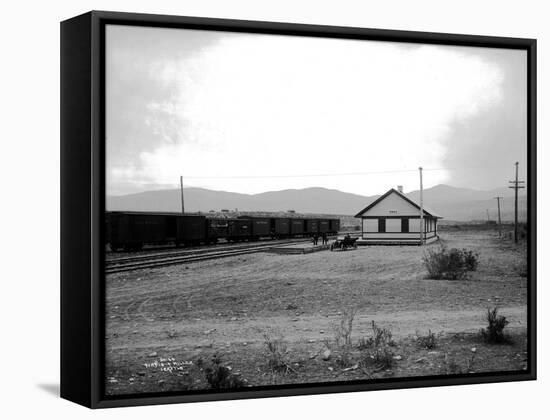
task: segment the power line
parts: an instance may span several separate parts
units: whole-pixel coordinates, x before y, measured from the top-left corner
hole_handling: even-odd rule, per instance
[[[321,177],[351,176],[360,176],[377,174],[400,173],[408,173],[417,172],[419,169],[413,169],[411,170],[395,170],[377,171],[361,172],[339,173],[328,173],[306,174],[278,175],[241,175],[219,176],[185,176],[186,179],[254,179],[277,178],[298,178]],[[429,169],[422,169],[425,171],[437,171],[448,170],[445,168],[433,168]]]

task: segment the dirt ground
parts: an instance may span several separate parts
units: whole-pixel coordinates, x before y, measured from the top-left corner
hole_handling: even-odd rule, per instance
[[[145,392],[208,389],[204,366],[208,366],[213,355],[218,354],[227,368],[248,386],[348,380],[512,370],[526,368],[526,328],[527,278],[520,276],[526,260],[525,244],[515,245],[509,240],[499,240],[496,231],[468,231],[442,232],[442,242],[449,247],[466,248],[480,252],[479,268],[465,280],[428,280],[422,261],[423,248],[414,246],[369,246],[343,252],[324,251],[301,255],[256,254],[161,268],[108,275],[106,281],[106,390],[108,394],[128,394]],[[351,308],[356,309],[352,337],[353,343],[372,335],[372,321],[392,332],[394,344],[391,348],[393,366],[382,369],[369,363],[372,354],[353,347],[349,364],[339,363],[340,349],[334,344],[334,326],[340,322],[343,312]],[[495,306],[510,322],[506,328],[511,341],[504,345],[488,345],[477,332],[486,325],[486,310]],[[275,371],[269,366],[264,337],[266,333],[283,341],[287,349],[284,358],[288,366],[282,371]],[[430,330],[438,335],[436,349],[426,349],[418,345],[417,335],[426,335]],[[332,352],[327,361],[322,358],[328,347]]]

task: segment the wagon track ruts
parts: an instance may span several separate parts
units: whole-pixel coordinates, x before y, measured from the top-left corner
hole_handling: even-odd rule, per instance
[[[175,255],[171,253],[167,255],[157,254],[149,256],[130,257],[107,261],[105,272],[108,274],[143,269],[161,267],[165,266],[210,260],[233,256],[237,256],[267,251],[274,246],[272,242],[268,244],[253,245],[222,250],[202,250],[183,252]],[[295,241],[284,243],[288,245],[302,243],[307,240]],[[281,245],[280,241],[277,245]]]

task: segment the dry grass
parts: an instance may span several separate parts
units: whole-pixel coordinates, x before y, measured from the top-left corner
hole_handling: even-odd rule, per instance
[[[403,341],[417,331],[444,331],[477,333],[486,324],[481,315],[489,305],[505,308],[511,335],[525,328],[526,280],[515,270],[525,259],[525,251],[508,241],[499,241],[496,232],[457,231],[446,234],[448,246],[480,252],[480,265],[467,281],[426,280],[422,259],[423,250],[419,247],[364,247],[352,253],[323,252],[290,256],[258,254],[177,266],[109,275],[106,282],[106,355],[109,374],[120,379],[135,375],[134,385],[121,381],[107,385],[114,392],[136,389],[158,390],[159,386],[150,379],[141,382],[136,372],[142,370],[152,352],[193,360],[200,356],[209,359],[214,351],[224,350],[224,360],[238,367],[252,384],[298,383],[308,381],[342,379],[339,365],[330,372],[320,356],[325,338],[331,335],[331,326],[343,320],[342,308],[351,307],[355,309],[349,335],[345,321],[342,325],[342,342],[352,342],[351,328],[355,337],[367,337],[372,331],[371,320],[391,328],[396,347],[390,349],[396,354],[409,353],[416,357],[424,351],[415,340],[409,344]],[[264,370],[273,371],[266,362],[266,353],[282,354],[278,349],[268,349],[261,332],[272,327],[284,332],[287,350],[283,359],[296,373],[291,375],[269,374]],[[422,375],[441,371],[437,365],[400,361],[392,367],[393,375]],[[209,387],[202,376],[201,382],[190,382],[183,372],[165,379],[162,372],[146,372],[145,378],[163,378],[174,389]],[[476,369],[494,369],[499,365],[521,366],[522,360],[481,358],[476,354]],[[494,346],[486,351],[503,357],[511,351],[522,352],[522,340],[516,346]],[[437,352],[455,342],[438,339]],[[358,370],[345,371],[346,378],[359,374]],[[466,355],[461,354],[458,360],[464,370]],[[197,368],[190,367],[187,375],[193,376]]]
[[[294,370],[290,365],[287,354],[288,350],[287,345],[282,336],[276,337],[272,336],[269,332],[265,332],[263,335],[265,347],[267,355],[268,365],[273,372],[286,373],[294,372]]]
[[[424,348],[430,350],[434,350],[437,346],[437,338],[436,334],[429,330],[427,334],[428,335],[421,335],[417,333],[417,341],[420,348]]]

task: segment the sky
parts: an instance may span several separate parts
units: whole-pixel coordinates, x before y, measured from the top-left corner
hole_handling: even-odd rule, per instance
[[[527,132],[526,55],[525,51],[354,40],[108,25],[106,35],[106,189],[109,196],[178,187],[181,175],[185,186],[252,194],[293,188],[324,187],[364,195],[380,194],[400,184],[406,192],[419,189],[418,167],[423,167],[424,188],[441,184],[478,189],[505,187],[514,175],[514,162],[519,161],[521,178],[526,180]]]

